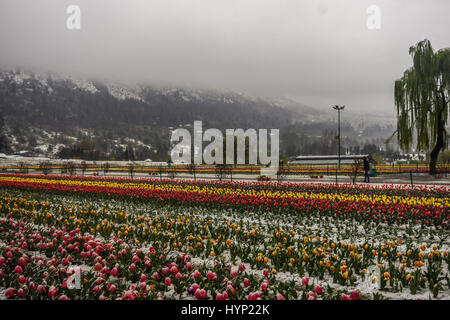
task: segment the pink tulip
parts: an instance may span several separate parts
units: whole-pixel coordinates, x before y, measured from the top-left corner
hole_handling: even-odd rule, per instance
[[[314,292],[310,291],[310,292],[306,294],[306,299],[309,300],[317,300],[317,296]]]
[[[188,291],[190,294],[194,294],[199,287],[199,285],[197,284],[193,284],[188,290]]]
[[[244,283],[244,287],[248,287],[250,284],[250,280],[247,278],[245,278],[244,281],[243,285]]]
[[[57,294],[57,289],[53,286],[51,286],[48,291],[48,297],[50,298],[54,298]]]
[[[285,299],[283,295],[279,293],[278,293],[276,297],[277,297],[277,300],[284,300]]]
[[[267,291],[267,287],[268,287],[267,283],[263,283],[261,286],[261,288],[265,293]]]
[[[102,290],[102,286],[98,285],[96,285],[93,289],[93,290],[96,295],[100,293],[101,291],[102,293],[103,288]]]
[[[236,290],[234,289],[233,284],[229,284],[226,289],[226,292],[230,291],[231,294],[234,295]]]
[[[133,272],[136,271],[136,267],[135,264],[131,264],[129,268],[129,270]]]
[[[69,299],[66,295],[62,295],[59,299],[60,300],[69,300]]]
[[[20,284],[24,284],[26,281],[27,280],[26,277],[24,277],[23,275],[19,277],[18,280]]]
[[[43,285],[39,285],[37,288],[37,292],[40,293],[45,293],[46,291],[45,287]]]
[[[228,300],[228,295],[226,292],[222,294],[219,294],[216,296],[216,300]]]
[[[261,295],[258,291],[257,293],[253,293],[248,296],[248,300],[256,300],[260,299]]]
[[[348,295],[344,294],[342,294],[341,299],[342,300],[351,300],[351,299]]]
[[[165,280],[165,284],[166,286],[170,286],[171,284],[171,279],[168,277],[166,277]]]
[[[126,291],[124,295],[124,299],[127,300],[134,300],[134,296],[132,291]]]
[[[140,282],[145,282],[147,280],[147,276],[145,275],[141,275]]]

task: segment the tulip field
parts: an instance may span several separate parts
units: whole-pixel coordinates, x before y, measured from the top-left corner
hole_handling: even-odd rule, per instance
[[[386,186],[291,183],[133,179],[112,177],[48,175],[0,174],[0,299],[99,299],[103,300],[170,299],[212,299],[216,300],[297,299],[323,300],[328,299],[450,299],[450,200],[448,188],[435,186]],[[72,287],[77,271],[81,269],[78,286]]]

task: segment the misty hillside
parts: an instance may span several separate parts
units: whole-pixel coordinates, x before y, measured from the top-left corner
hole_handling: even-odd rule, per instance
[[[306,144],[317,138],[331,136],[328,132],[335,130],[336,124],[320,112],[287,99],[272,100],[250,97],[237,93],[177,88],[161,88],[145,85],[130,87],[118,84],[52,75],[41,75],[19,71],[2,71],[0,75],[0,111],[4,119],[6,135],[10,143],[10,152],[27,152],[49,156],[86,157],[86,150],[91,158],[132,158],[159,160],[166,160],[169,148],[170,130],[179,126],[190,127],[195,120],[202,120],[204,128],[218,128],[222,130],[229,128],[280,128],[281,150],[288,157],[303,152]],[[378,143],[384,139],[372,133],[384,132],[378,124],[364,125],[364,122],[354,125],[343,122],[342,131],[353,144],[368,142]],[[314,153],[315,147],[311,147],[309,153]]]

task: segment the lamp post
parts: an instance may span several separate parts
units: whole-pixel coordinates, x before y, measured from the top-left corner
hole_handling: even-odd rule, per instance
[[[332,108],[338,111],[338,168],[340,169],[341,158],[340,141],[340,111],[344,109],[346,107],[344,106],[339,106],[337,105]]]

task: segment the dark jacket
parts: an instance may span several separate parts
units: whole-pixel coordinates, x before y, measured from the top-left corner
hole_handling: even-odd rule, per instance
[[[370,169],[370,164],[367,158],[364,159],[363,167],[365,171],[371,170]]]

